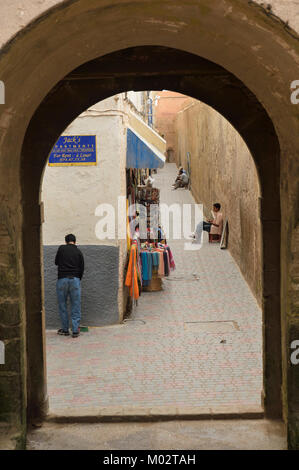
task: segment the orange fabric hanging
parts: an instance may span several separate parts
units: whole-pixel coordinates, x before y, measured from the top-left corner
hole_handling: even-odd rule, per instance
[[[126,276],[125,285],[129,287],[130,296],[135,298],[136,299],[140,298],[139,297],[138,276],[137,257],[137,253],[138,249],[137,245],[133,244],[132,244],[131,248],[129,261],[127,274]]]

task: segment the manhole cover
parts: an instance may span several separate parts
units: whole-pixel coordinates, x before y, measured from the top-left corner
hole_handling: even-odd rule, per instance
[[[218,334],[219,333],[228,333],[233,332],[240,329],[236,321],[207,321],[205,322],[185,322],[184,327],[186,329],[189,331],[199,332],[212,333]]]

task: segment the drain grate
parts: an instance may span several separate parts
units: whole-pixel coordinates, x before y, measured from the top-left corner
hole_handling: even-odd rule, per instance
[[[137,325],[136,324],[142,325],[146,324],[146,321],[145,321],[141,319],[125,319],[124,321],[123,319],[123,324],[130,323]]]
[[[235,332],[240,330],[238,323],[235,321],[226,320],[228,321],[211,321],[189,322],[185,322],[183,327],[189,331],[209,333],[213,333],[218,334]]]
[[[200,276],[198,274],[194,273],[190,276],[173,276],[164,278],[164,280],[169,281],[196,281],[200,280]]]

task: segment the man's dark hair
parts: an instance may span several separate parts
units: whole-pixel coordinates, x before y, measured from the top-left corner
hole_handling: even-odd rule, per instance
[[[67,243],[74,242],[74,243],[76,242],[76,238],[75,235],[71,234],[69,234],[65,236],[65,242]]]
[[[220,210],[221,206],[221,204],[217,203],[213,204],[213,205],[216,209]]]

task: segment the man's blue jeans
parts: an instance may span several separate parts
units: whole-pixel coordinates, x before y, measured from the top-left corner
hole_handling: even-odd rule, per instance
[[[209,233],[210,233],[211,225],[211,223],[203,221],[202,221],[197,224],[197,225],[195,233],[195,243],[201,243],[202,233],[202,231],[206,231]]]
[[[77,333],[80,324],[81,316],[81,283],[79,278],[75,277],[73,278],[64,278],[58,279],[56,287],[60,318],[61,318],[62,328],[65,332],[69,330],[69,319],[67,307],[67,300],[70,296],[71,308],[71,313],[72,329],[73,333]]]

